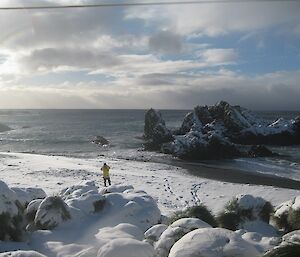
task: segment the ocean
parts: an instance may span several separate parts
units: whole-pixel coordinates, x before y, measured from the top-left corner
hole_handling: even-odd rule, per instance
[[[150,160],[156,162],[167,162],[176,165],[176,161],[170,156],[152,152],[142,151],[142,142],[141,137],[143,133],[145,110],[0,110],[0,123],[11,127],[13,130],[0,133],[0,152],[17,152],[67,156],[85,158],[95,158],[99,155],[124,159],[145,160]],[[232,160],[215,161],[211,161],[196,163],[200,166],[205,165],[213,166],[219,168],[235,169],[284,177],[300,180],[300,146],[290,146],[288,147],[272,147],[272,150],[281,154],[281,157],[263,158],[244,158]],[[183,119],[188,110],[161,110],[162,114],[169,128],[175,128],[180,126]],[[257,112],[258,115],[271,121],[281,117],[289,119],[300,115],[300,112],[283,112],[285,111],[273,112],[269,111],[267,112]],[[102,147],[92,143],[92,140],[97,136],[102,136],[110,141],[110,145],[106,147]]]

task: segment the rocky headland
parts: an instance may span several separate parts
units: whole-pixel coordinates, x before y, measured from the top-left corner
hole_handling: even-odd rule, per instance
[[[257,116],[247,109],[239,106],[233,106],[223,100],[213,106],[196,106],[193,111],[188,113],[185,117],[180,128],[173,131],[168,129],[160,112],[153,109],[148,110],[145,115],[144,137],[145,141],[144,146],[146,150],[156,150],[184,159],[200,160],[245,157],[255,157],[272,156],[276,154],[269,150],[265,145],[293,145],[300,144],[300,117],[296,117],[295,119],[287,120],[280,118],[271,123]]]

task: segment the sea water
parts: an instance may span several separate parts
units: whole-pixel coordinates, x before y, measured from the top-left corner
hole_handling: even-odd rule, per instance
[[[0,152],[19,152],[80,157],[94,158],[100,155],[119,158],[130,159],[172,162],[172,158],[157,153],[141,151],[143,142],[141,138],[143,132],[145,110],[0,110],[0,123],[4,124],[12,128],[12,130],[0,133]],[[300,146],[290,146],[288,147],[272,147],[272,150],[281,154],[281,157],[263,158],[244,158],[232,160],[203,162],[203,163],[222,168],[231,168],[292,178],[300,180]],[[162,114],[169,128],[176,128],[180,126],[187,110],[161,110]],[[272,121],[280,117],[290,119],[300,115],[300,112],[272,112],[257,112],[258,115],[270,121]],[[91,142],[97,136],[103,136],[111,143],[107,146],[99,146]]]

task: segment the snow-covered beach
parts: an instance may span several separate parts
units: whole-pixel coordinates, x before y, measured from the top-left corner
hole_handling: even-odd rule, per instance
[[[24,257],[33,256],[77,256],[86,257],[90,256],[121,257],[186,256],[191,251],[209,251],[203,256],[217,256],[218,252],[232,256],[260,256],[266,251],[279,244],[281,240],[272,227],[260,221],[254,222],[249,222],[247,229],[235,232],[219,228],[214,228],[199,219],[181,219],[170,226],[156,224],[161,222],[160,214],[168,216],[189,206],[204,204],[216,215],[223,209],[225,204],[237,195],[252,195],[253,199],[247,202],[257,201],[255,197],[261,197],[270,202],[275,206],[283,202],[293,199],[299,195],[299,190],[258,185],[232,183],[203,178],[190,174],[186,169],[166,164],[126,160],[114,158],[78,158],[32,154],[1,152],[0,157],[1,180],[14,190],[18,188],[43,188],[49,199],[60,194],[69,206],[71,220],[64,221],[54,217],[59,220],[58,227],[50,230],[39,230],[29,233],[22,242],[0,241],[0,256],[20,256]],[[111,193],[101,196],[96,191],[104,192],[100,167],[105,160],[111,167],[111,177],[113,184],[111,188]],[[102,212],[93,214],[92,201],[98,198],[110,203]],[[218,251],[214,252],[214,245],[208,246],[218,238],[223,238],[225,243],[218,242]],[[190,233],[195,234],[196,240],[200,235],[201,240],[194,245]],[[143,231],[155,224],[155,226],[144,235]],[[193,247],[187,249],[186,246],[191,242]]]
[[[275,205],[299,195],[299,190],[286,189],[270,186],[231,183],[202,178],[196,175],[192,175],[185,169],[170,165],[150,162],[143,162],[101,157],[92,159],[66,157],[16,153],[6,153],[2,152],[0,161],[1,179],[11,186],[26,187],[40,187],[44,189],[48,195],[54,194],[64,187],[75,185],[79,185],[85,181],[90,180],[94,180],[97,186],[102,187],[103,183],[100,169],[103,162],[108,162],[112,168],[111,171],[111,176],[113,184],[119,184],[132,185],[138,190],[144,190],[156,199],[159,207],[163,213],[168,214],[189,205],[191,206],[196,204],[203,203],[209,207],[212,211],[217,212],[223,208],[225,203],[238,193],[245,193],[260,196],[270,201]]]

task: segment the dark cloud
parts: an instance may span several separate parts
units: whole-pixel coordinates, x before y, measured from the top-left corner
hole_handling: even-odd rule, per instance
[[[179,54],[182,49],[182,40],[181,36],[171,31],[159,31],[150,36],[149,41],[149,48],[154,51],[162,53],[175,54]]]

